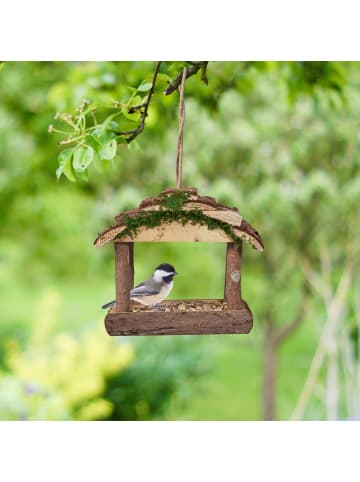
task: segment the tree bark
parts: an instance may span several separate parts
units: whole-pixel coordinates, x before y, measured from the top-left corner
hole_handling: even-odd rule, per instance
[[[128,312],[130,307],[130,292],[133,282],[133,243],[116,242],[114,243],[115,253],[115,271],[116,293],[116,310],[124,312]]]
[[[300,325],[304,317],[306,307],[304,302],[302,302],[299,307],[295,317],[290,322],[285,325],[277,327],[271,313],[268,313],[266,320],[264,347],[264,356],[263,361],[264,365],[263,376],[263,419],[268,421],[276,419],[276,388],[278,352],[279,348],[282,344]],[[304,289],[304,299],[307,292],[306,286]]]
[[[242,250],[242,241],[238,247],[234,243],[227,243],[226,260],[225,285],[224,294],[224,298],[228,305],[228,310],[238,310],[242,307],[241,290],[241,272]]]
[[[264,344],[264,367],[263,374],[264,372],[263,381],[263,420],[270,421],[276,419],[275,406],[275,398],[276,388],[275,383],[277,371],[277,350],[278,344],[275,339],[272,326],[267,326]]]

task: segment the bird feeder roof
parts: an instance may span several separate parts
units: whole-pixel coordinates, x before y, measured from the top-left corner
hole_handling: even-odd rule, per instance
[[[249,243],[257,250],[263,251],[264,247],[260,234],[240,215],[237,208],[226,206],[217,202],[213,197],[205,196],[199,196],[195,188],[183,188],[181,189],[166,189],[156,196],[143,200],[137,208],[125,211],[115,216],[116,223],[98,235],[94,243],[95,247],[100,247],[111,241],[136,242],[157,242],[161,241],[174,242],[184,241],[215,242],[234,242],[234,238],[243,239]],[[149,219],[153,215],[152,223],[148,223],[136,228],[135,232],[129,232],[130,221],[136,219]]]

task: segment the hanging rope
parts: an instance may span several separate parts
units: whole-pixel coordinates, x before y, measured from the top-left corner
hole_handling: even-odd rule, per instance
[[[182,174],[182,168],[183,146],[183,133],[185,117],[184,89],[186,77],[186,68],[183,69],[181,84],[180,85],[179,117],[179,127],[177,148],[176,167],[176,188],[179,189],[181,188]]]

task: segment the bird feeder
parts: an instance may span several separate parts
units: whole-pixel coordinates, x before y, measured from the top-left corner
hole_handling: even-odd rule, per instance
[[[94,243],[97,248],[113,242],[115,251],[116,304],[108,310],[105,320],[105,326],[109,335],[146,335],[243,334],[249,333],[253,325],[253,316],[241,293],[241,277],[242,243],[244,239],[256,249],[262,252],[264,248],[260,234],[247,222],[243,219],[236,208],[231,208],[218,203],[213,197],[199,196],[195,188],[182,188],[180,189],[166,189],[156,196],[142,201],[138,208],[123,212],[116,216],[116,224],[100,234]],[[162,311],[156,311],[149,307],[130,301],[130,292],[134,284],[134,245],[138,242],[209,242],[226,243],[226,267],[223,299],[213,300],[204,299],[190,300],[166,300],[161,303]]]

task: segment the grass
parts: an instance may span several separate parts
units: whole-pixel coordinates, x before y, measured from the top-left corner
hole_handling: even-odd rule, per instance
[[[255,321],[254,330],[248,335],[227,335],[212,337],[206,337],[210,345],[217,345],[212,357],[213,370],[211,374],[205,381],[190,405],[184,410],[170,413],[169,418],[173,420],[262,420],[262,366],[263,362],[261,344],[261,328]],[[306,321],[296,334],[285,342],[279,352],[276,386],[277,420],[289,420],[304,382],[315,347],[313,329],[309,321]]]
[[[172,406],[165,418],[173,420],[262,420],[261,398],[262,390],[262,338],[261,321],[255,318],[254,328],[249,335],[212,335],[199,337],[205,358],[213,369],[193,390],[195,394],[190,405],[183,407]],[[114,290],[113,274],[109,274],[106,278],[90,274],[78,279],[41,279],[33,283],[30,290],[27,283],[10,276],[0,277],[0,288],[2,292],[0,307],[3,322],[0,326],[0,338],[4,339],[9,334],[16,337],[21,341],[25,341],[37,319],[40,312],[51,310],[54,316],[48,317],[54,320],[54,331],[64,331],[79,332],[91,328],[103,318],[105,313],[100,307],[103,303],[113,298]],[[294,408],[309,367],[315,348],[318,333],[310,320],[306,320],[300,329],[284,343],[279,352],[277,384],[277,419],[288,420]],[[195,288],[189,285],[189,279],[196,279],[198,273],[192,269],[191,262],[189,275],[176,266],[182,275],[179,279],[178,290],[173,289],[175,298],[184,292],[184,297],[202,297],[208,289],[213,297],[220,296],[224,274],[224,270],[219,270],[210,285],[197,284]],[[157,247],[153,246],[150,251],[144,246],[138,245],[137,282],[146,275],[147,258],[156,259]],[[211,269],[207,265],[208,253],[202,257],[203,246],[186,246],[187,251],[195,250],[192,254],[197,257],[198,265],[205,271]],[[166,254],[166,259],[177,259],[178,254],[170,245]],[[223,247],[215,246],[213,256],[224,257]],[[146,343],[152,343],[151,336]]]
[[[204,382],[198,394],[193,400],[190,406],[180,413],[170,413],[168,418],[180,420],[256,420],[260,418],[260,406],[259,402],[260,392],[260,359],[259,354],[250,343],[241,341],[238,335],[221,335],[210,341],[211,344],[216,343],[217,347],[212,361],[213,365],[213,370],[211,374]]]

